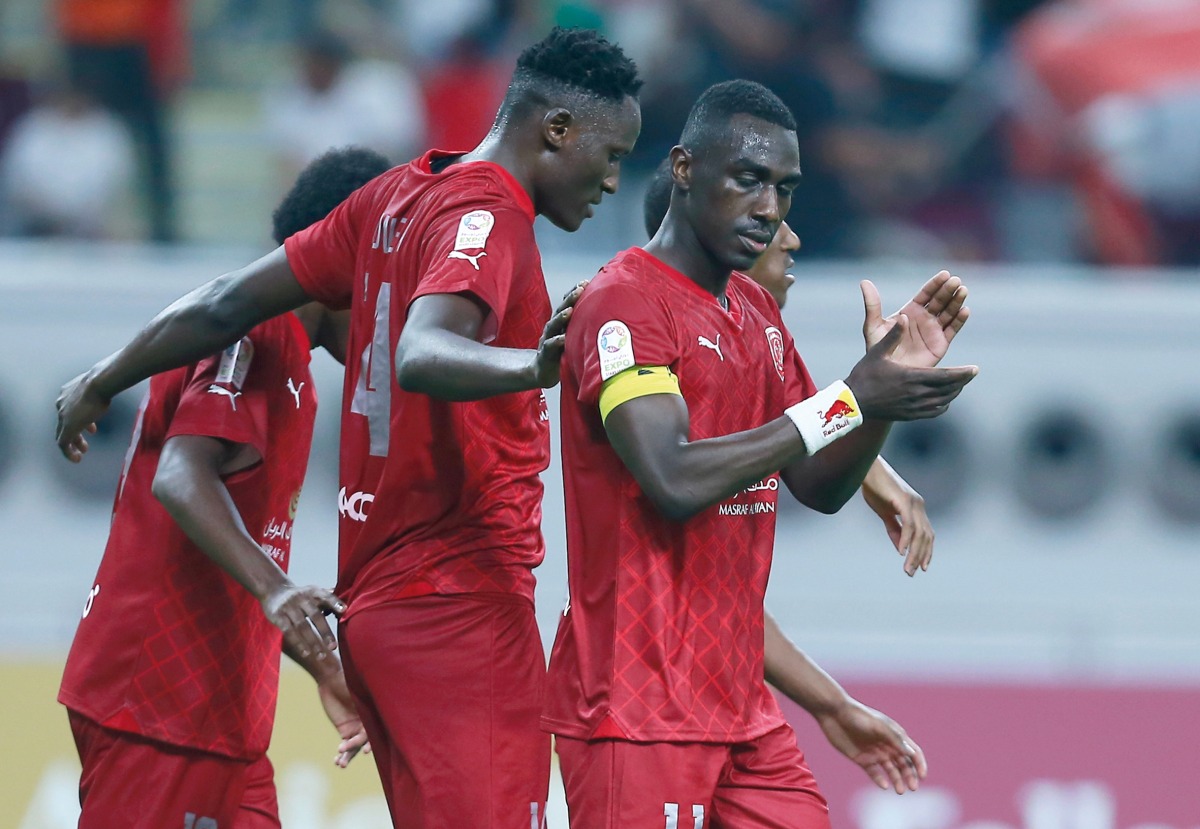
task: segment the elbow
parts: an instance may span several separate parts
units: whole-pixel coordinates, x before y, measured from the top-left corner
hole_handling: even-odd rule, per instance
[[[832,515],[838,512],[850,499],[856,490],[844,491],[840,488],[835,489],[827,486],[799,486],[785,480],[789,490],[795,499],[804,506],[821,514]]]
[[[412,347],[407,343],[402,335],[394,356],[394,369],[397,382],[402,390],[412,393],[429,393],[430,389],[429,378],[431,373],[428,368],[428,361],[423,358],[418,349]]]
[[[173,513],[180,502],[181,496],[177,484],[177,476],[173,473],[170,464],[160,462],[159,466],[151,483],[151,492],[155,499],[165,507],[169,513]]]
[[[682,522],[692,518],[708,505],[691,496],[687,492],[683,492],[661,484],[642,485],[643,492],[659,512],[670,521],[677,522]]]

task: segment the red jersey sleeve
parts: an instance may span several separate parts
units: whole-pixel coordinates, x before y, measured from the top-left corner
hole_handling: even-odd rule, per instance
[[[578,381],[578,400],[586,405],[597,405],[604,382],[619,372],[636,365],[676,367],[681,352],[672,317],[658,296],[646,293],[646,289],[622,281],[590,286],[577,304],[568,329],[565,358]]]
[[[255,366],[253,339],[248,336],[218,355],[197,363],[191,371],[167,430],[166,439],[179,435],[194,435],[211,437],[253,446],[262,458],[267,456],[268,403],[265,366]]]
[[[302,289],[313,299],[336,311],[351,307],[359,235],[358,216],[362,214],[357,208],[368,200],[374,191],[374,182],[370,182],[352,194],[324,218],[285,240],[284,245],[289,265]]]
[[[479,200],[474,202],[459,203],[432,216],[421,242],[420,277],[408,303],[421,296],[436,294],[470,293],[487,306],[489,312],[481,333],[481,341],[487,343],[494,339],[503,322],[512,289],[519,276],[535,266],[533,256],[536,246],[532,224],[528,214],[498,199]]]

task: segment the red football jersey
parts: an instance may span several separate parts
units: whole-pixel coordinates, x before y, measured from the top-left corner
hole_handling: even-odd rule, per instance
[[[780,476],[773,475],[682,523],[669,520],[645,496],[608,441],[597,404],[604,380],[630,365],[667,366],[676,374],[689,412],[691,441],[753,429],[781,416],[785,408],[816,391],[769,294],[748,278],[735,273],[727,286],[728,312],[710,294],[639,247],[621,253],[600,271],[578,303],[569,328],[562,382],[562,435],[570,593],[551,656],[544,728],[574,738],[617,737],[645,741],[741,741],[762,735],[783,721],[763,681],[763,602],[771,561]]]
[[[538,389],[471,402],[451,402],[399,389],[392,358],[412,300],[427,294],[470,293],[488,308],[483,341],[498,347],[535,348],[551,311],[533,231],[534,208],[525,191],[503,168],[485,161],[450,165],[442,172],[431,172],[431,162],[448,154],[432,152],[369,182],[323,220],[285,241],[289,264],[307,293],[331,307],[352,309],[343,400],[339,503],[340,535],[338,594],[348,601],[350,614],[394,598],[440,593],[505,592],[533,598],[533,569],[545,554],[540,530],[542,485],[539,476],[549,462],[548,417],[544,394]]]
[[[62,704],[104,726],[182,746],[250,760],[266,752],[274,718],[281,647],[281,632],[267,620],[256,599],[194,546],[150,491],[164,442],[175,435],[202,435],[254,446],[264,461],[224,479],[248,531],[281,568],[287,570],[293,521],[309,454],[316,400],[309,368],[310,341],[295,315],[288,314],[257,326],[239,343],[216,357],[153,377],[139,414],[115,501],[109,539],[69,655],[58,699]]]

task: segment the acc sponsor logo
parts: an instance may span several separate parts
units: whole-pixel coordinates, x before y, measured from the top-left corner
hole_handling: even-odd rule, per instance
[[[776,510],[775,492],[779,489],[779,477],[773,475],[753,484],[734,496],[730,501],[719,505],[718,514],[722,516],[731,516],[740,517],[767,514],[774,514]],[[758,492],[766,492],[766,500],[753,500],[741,501],[742,497]]]
[[[229,385],[240,391],[244,383],[254,354],[254,347],[252,341],[246,337],[226,349],[222,354],[215,381],[216,384]]]
[[[619,320],[612,320],[601,325],[597,338],[597,352],[599,357],[602,380],[606,380],[623,370],[632,367],[634,363],[631,334],[627,326]]]
[[[289,503],[288,514],[290,520],[294,520],[298,509],[298,504],[302,490],[302,487],[297,489],[291,498]]]
[[[340,514],[345,517],[358,522],[365,522],[367,515],[367,507],[374,501],[375,497],[373,493],[358,492],[348,495],[346,487],[341,487],[338,498],[338,509]]]
[[[475,249],[484,248],[494,225],[494,217],[491,212],[484,210],[476,210],[466,214],[461,218],[457,232],[454,246],[454,250]]]
[[[774,326],[770,326],[765,329],[765,334],[773,362],[778,375],[781,381],[785,381],[784,366],[784,339],[781,331]]]

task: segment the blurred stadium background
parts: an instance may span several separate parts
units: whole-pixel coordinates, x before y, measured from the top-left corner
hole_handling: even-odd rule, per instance
[[[806,182],[789,219],[805,242],[785,317],[817,379],[838,377],[861,353],[859,278],[876,279],[888,307],[897,307],[931,272],[948,265],[971,285],[973,318],[949,359],[980,364],[983,372],[946,418],[895,430],[884,455],[926,498],[939,540],[931,571],[907,580],[875,516],[858,500],[832,518],[783,505],[769,605],[786,632],[861,699],[897,718],[928,753],[931,772],[919,794],[881,794],[797,711],[794,721],[840,827],[870,829],[1196,829],[1200,826],[1200,602],[1200,348],[1192,332],[1200,303],[1200,2],[1189,0],[596,0],[592,2],[421,0],[9,0],[0,7],[0,439],[0,579],[11,595],[0,609],[1,742],[9,759],[0,780],[0,827],[59,829],[75,825],[77,768],[64,713],[54,700],[61,665],[103,547],[112,495],[137,396],[120,397],[83,467],[61,462],[50,438],[57,387],[129,337],[139,324],[181,292],[268,249],[268,214],[300,165],[329,144],[368,143],[402,161],[426,146],[469,146],[486,127],[516,52],[555,23],[600,26],[629,49],[646,73],[643,135],[617,195],[575,236],[538,227],[552,296],[590,274],[616,250],[642,241],[640,200],[645,176],[667,149],[696,93],[714,79],[744,75],[767,82],[793,106],[802,125]],[[388,819],[369,759],[341,773],[306,676],[286,670],[274,747],[285,827],[386,827]],[[292,557],[297,580],[333,583],[339,367],[321,356],[314,365],[324,402]],[[558,466],[546,473],[547,561],[539,571],[539,615],[548,648],[566,589]],[[148,53],[149,62],[99,59]]]

